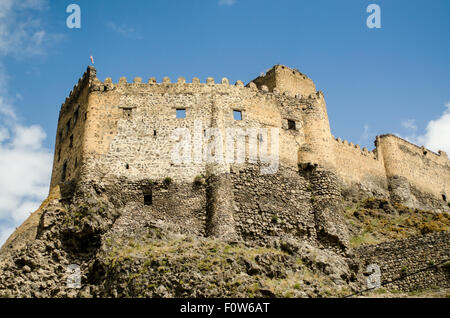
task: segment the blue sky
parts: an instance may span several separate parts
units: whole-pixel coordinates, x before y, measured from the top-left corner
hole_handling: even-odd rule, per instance
[[[137,0],[131,1],[107,0],[0,0],[0,161],[10,177],[0,176],[0,190],[8,188],[15,180],[26,187],[17,186],[13,193],[0,195],[0,242],[46,194],[59,108],[90,62],[89,56],[93,54],[99,78],[112,77],[115,82],[123,75],[131,81],[136,75],[146,79],[155,76],[160,82],[165,75],[174,80],[181,75],[187,78],[198,77],[203,81],[209,76],[219,79],[226,76],[233,83],[237,80],[249,81],[276,64],[284,64],[306,73],[325,94],[332,133],[336,136],[372,149],[375,134],[395,133],[414,142],[426,145],[436,151],[440,149],[450,151],[450,0],[347,1],[241,0]],[[81,7],[81,29],[69,29],[66,25],[66,7],[73,2]],[[369,29],[366,25],[367,5],[377,3],[381,9],[381,29]],[[20,155],[34,158],[19,176],[10,173],[20,169],[5,158],[16,158],[15,165],[21,164]]]

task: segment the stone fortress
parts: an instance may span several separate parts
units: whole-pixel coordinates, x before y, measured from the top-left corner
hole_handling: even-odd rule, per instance
[[[69,197],[82,200],[87,194],[106,195],[115,205],[122,206],[132,203],[185,232],[229,239],[265,239],[281,233],[343,251],[348,249],[348,234],[343,219],[342,197],[383,197],[410,207],[439,211],[449,211],[450,180],[450,163],[445,152],[436,153],[390,134],[376,136],[374,151],[370,151],[355,144],[332,136],[323,92],[317,91],[313,81],[299,71],[277,64],[265,74],[258,77],[245,86],[240,80],[233,86],[225,77],[218,84],[210,77],[203,83],[196,77],[189,84],[182,76],[173,84],[168,77],[159,82],[151,77],[146,84],[138,77],[130,84],[124,77],[114,84],[109,77],[102,83],[96,76],[95,68],[89,67],[62,106],[59,114],[51,188],[60,184]],[[202,145],[208,142],[203,134],[195,134],[195,121],[203,123],[203,128],[213,127],[223,130],[227,128],[279,128],[279,167],[277,173],[262,175],[259,169],[261,162],[219,164],[211,162],[174,163],[170,156],[176,140],[170,137],[176,128],[186,128],[194,134],[193,144]],[[184,115],[177,119],[177,110]]]

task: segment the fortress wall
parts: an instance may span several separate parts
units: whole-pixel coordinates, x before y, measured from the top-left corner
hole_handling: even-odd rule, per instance
[[[187,95],[174,94],[160,89],[156,86],[138,87],[141,85],[125,84],[117,87],[115,91],[104,93],[100,92],[92,94],[92,105],[94,114],[91,137],[88,143],[87,151],[92,159],[89,164],[94,170],[102,173],[109,179],[113,180],[118,177],[124,177],[131,180],[150,179],[163,179],[167,177],[193,180],[194,176],[205,172],[203,164],[189,164],[189,176],[184,165],[172,163],[171,152],[175,141],[170,139],[175,128],[189,128],[194,127],[194,113],[196,114],[195,119],[200,120],[205,124],[210,121],[211,98],[201,94],[193,95]],[[186,119],[175,119],[176,108],[186,108]]]
[[[422,147],[419,147],[393,135],[384,135],[379,137],[380,145],[384,160],[387,176],[393,193],[397,199],[406,203],[414,203],[410,200],[421,200],[420,193],[429,193],[434,197],[435,201],[440,202],[445,206],[448,203],[444,201],[442,195],[446,195],[447,202],[450,194],[450,163],[447,156],[444,152],[437,154]]]
[[[161,84],[142,84],[138,79],[136,83],[127,83],[123,80],[107,89],[104,83],[99,84],[100,88],[94,87],[89,98],[89,115],[85,151],[92,159],[87,170],[113,178],[122,176],[133,179],[139,179],[145,177],[157,179],[169,177],[191,182],[195,176],[206,173],[205,161],[183,164],[173,163],[171,156],[173,147],[176,142],[170,138],[176,128],[187,128],[191,134],[193,144],[201,144],[205,139],[202,130],[211,126],[218,127],[222,132],[222,136],[226,136],[225,128],[278,128],[280,132],[279,144],[280,160],[286,165],[297,168],[298,159],[296,150],[303,141],[303,133],[302,100],[293,97],[271,93],[253,88],[245,88],[241,85],[229,85],[225,78],[222,84],[213,84],[209,78],[209,84],[179,82],[170,84],[167,79]],[[176,108],[186,108],[186,119],[175,118]],[[296,120],[297,130],[287,130],[287,119]],[[233,119],[233,110],[241,110],[243,118],[240,122]],[[202,126],[198,134],[193,133],[200,122]],[[228,165],[222,165],[222,172],[229,172]],[[227,145],[224,140],[224,152]]]
[[[61,108],[58,121],[52,175],[50,189],[59,183],[78,179],[80,174],[83,159],[82,154],[83,143],[86,123],[85,117],[87,110],[90,81],[95,77],[95,69],[89,67],[87,71],[80,79],[78,83],[73,89]],[[65,171],[66,177],[62,181],[63,169],[65,163],[66,165]]]
[[[334,140],[334,150],[336,161],[336,167],[338,175],[341,177],[344,183],[349,186],[356,183],[361,184],[366,188],[380,190],[384,193],[387,189],[387,184],[383,158],[378,155],[377,148],[370,152],[365,148],[361,149],[359,145],[355,145],[339,138]]]

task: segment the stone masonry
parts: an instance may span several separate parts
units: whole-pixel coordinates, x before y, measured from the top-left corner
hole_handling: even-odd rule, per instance
[[[348,246],[348,234],[344,224],[341,203],[341,193],[353,188],[367,195],[385,197],[408,206],[439,211],[449,211],[450,179],[450,165],[446,152],[435,153],[392,135],[377,136],[373,151],[332,136],[324,96],[306,75],[282,65],[277,65],[245,86],[240,80],[233,85],[224,77],[218,84],[210,77],[203,83],[196,77],[189,84],[182,76],[173,84],[168,77],[159,82],[151,77],[146,84],[138,77],[131,84],[123,77],[116,84],[108,77],[103,83],[98,79],[94,67],[89,67],[60,109],[51,187],[71,188],[75,200],[81,200],[90,193],[107,196],[120,207],[131,202],[140,204],[152,213],[165,215],[187,231],[204,235],[211,235],[233,240],[238,238],[265,239],[281,234],[312,241],[339,250],[346,250]],[[264,164],[259,156],[251,160],[251,136],[244,137],[246,161],[242,162],[210,162],[203,160],[209,146],[217,136],[211,137],[208,128],[216,128],[224,137],[229,129],[257,128],[258,151],[264,146],[279,155],[279,165],[273,174],[261,174]],[[173,150],[179,141],[173,135],[178,128],[188,132],[193,149],[188,150],[189,162],[173,162]],[[224,152],[238,146],[219,140]],[[278,143],[267,131],[278,131]],[[185,113],[185,118],[176,118],[177,110]]]
[[[450,288],[450,232],[439,232],[422,236],[411,237],[407,239],[388,242],[376,245],[359,247],[355,252],[362,261],[364,267],[373,264],[380,266],[381,284],[389,289],[408,291],[412,291],[423,290],[431,288]]]

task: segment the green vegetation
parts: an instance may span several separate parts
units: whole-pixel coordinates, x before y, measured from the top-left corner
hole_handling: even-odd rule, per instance
[[[247,297],[317,297],[317,292],[323,297],[344,295],[349,292],[343,291],[344,286],[336,286],[330,278],[322,272],[306,268],[300,256],[292,256],[281,250],[265,247],[251,247],[237,243],[229,244],[219,240],[212,239],[194,240],[190,237],[180,236],[169,239],[144,238],[144,240],[124,239],[111,240],[115,243],[108,250],[105,264],[107,275],[111,277],[127,290],[127,295],[147,297],[158,291],[163,281],[170,281],[171,287],[166,286],[177,297],[189,294],[194,288],[201,288],[215,295],[219,289],[229,295],[241,295]],[[122,277],[118,282],[118,274]]]
[[[345,206],[345,218],[351,234],[350,242],[353,247],[370,244],[376,244],[387,241],[406,238],[410,236],[419,235],[450,230],[450,218],[448,213],[438,213],[409,208],[400,204],[396,203],[392,205],[386,200],[374,198],[367,198],[361,202]]]
[[[166,177],[163,181],[163,185],[167,187],[172,184],[173,181],[171,177]]]
[[[379,288],[375,290],[374,293],[379,294],[385,294],[387,293],[386,289],[382,288]]]
[[[408,272],[408,268],[405,266],[401,268],[401,272],[400,270],[402,276],[406,275]]]
[[[364,232],[360,234],[352,237],[351,236],[350,242],[351,246],[355,247],[363,245],[374,244],[378,243],[377,242],[376,238],[375,238],[368,232]]]
[[[194,179],[194,184],[197,186],[202,186],[206,185],[206,178],[202,175],[197,175]]]
[[[278,223],[278,218],[279,220],[278,215],[274,214],[273,216],[272,214],[271,222],[274,223]]]

